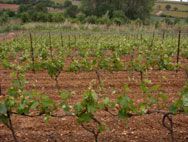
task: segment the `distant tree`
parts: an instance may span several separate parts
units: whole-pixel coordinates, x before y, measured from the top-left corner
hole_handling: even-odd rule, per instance
[[[176,11],[179,9],[176,7],[173,8],[175,12]]]
[[[125,15],[123,11],[121,10],[117,10],[113,12],[113,18],[120,18],[125,19],[126,16]]]
[[[124,23],[127,23],[128,22],[128,18],[127,18],[122,10],[117,10],[113,12],[113,19],[112,20],[115,24],[120,25]]]
[[[105,24],[110,25],[111,23],[111,21],[109,17],[109,12],[106,12],[106,14],[99,18],[98,17],[97,23],[101,24]]]
[[[1,13],[0,16],[0,25],[1,25],[5,24],[8,20],[9,17],[8,14],[4,13]]]
[[[94,3],[90,0],[82,0],[81,3],[81,9],[83,13],[85,13],[86,16],[90,16],[95,14],[94,13],[96,7],[96,3]]]
[[[109,3],[104,2],[102,3],[97,5],[93,14],[99,17],[101,17],[107,13],[108,12],[111,18],[113,10],[113,6],[108,4]]]
[[[46,5],[43,3],[37,3],[34,8],[37,12],[42,12],[46,13],[48,11]]]
[[[171,8],[171,4],[170,6],[169,4],[165,6],[166,10],[168,10],[168,12]]]
[[[61,13],[54,13],[52,14],[51,15],[51,22],[63,22],[65,20],[63,14]]]
[[[69,7],[73,5],[71,1],[69,0],[65,0],[63,4],[64,8],[65,8]]]
[[[55,5],[55,2],[51,0],[13,0],[13,3],[22,4],[33,4],[42,3],[46,5],[47,6],[51,6]]]
[[[102,16],[108,11],[111,18],[112,18],[113,12],[114,11],[118,10],[122,10],[124,13],[124,15],[131,19],[138,19],[136,18],[144,19],[148,17],[149,17],[151,11],[154,4],[154,0],[113,0],[82,0],[81,3],[81,9],[87,16],[94,15],[101,17]]]
[[[65,9],[65,13],[64,11],[65,16],[75,18],[79,11],[78,6],[74,5],[72,5],[68,7]]]
[[[25,22],[29,22],[30,20],[30,15],[26,12],[24,12],[20,14],[21,21],[22,20],[25,24]]]
[[[83,13],[79,13],[77,16],[77,19],[81,22],[83,23],[86,17],[87,16]]]
[[[29,5],[21,4],[19,7],[19,13],[25,12],[29,11],[27,10],[30,9],[31,6]]]
[[[34,12],[36,13],[31,14],[31,20],[34,21],[46,22],[49,21],[50,23],[51,19],[51,15],[47,13],[41,12]]]
[[[19,13],[26,12],[31,12],[29,13],[38,12],[42,12],[47,13],[48,11],[48,10],[45,4],[43,3],[39,3],[35,4],[34,5],[32,4],[21,4],[19,8]]]

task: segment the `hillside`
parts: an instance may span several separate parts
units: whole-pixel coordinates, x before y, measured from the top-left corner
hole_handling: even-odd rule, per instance
[[[79,5],[80,4],[80,0],[70,0],[74,3],[72,4]],[[64,3],[65,0],[51,0],[57,3],[62,3],[60,4]]]
[[[188,3],[172,2],[157,2],[154,7],[153,14],[153,15],[160,16],[166,16],[178,18],[187,18],[188,16]],[[169,9],[165,8],[168,7],[169,7]]]
[[[13,11],[18,11],[19,7],[19,5],[15,4],[1,4],[0,2],[0,10],[4,10],[7,9]]]
[[[152,13],[153,15],[161,17],[162,16],[166,16],[178,18],[187,18],[188,16],[188,3],[184,2],[185,3],[179,2],[156,2]],[[80,3],[80,1],[78,0],[72,0],[73,4],[79,5]],[[62,3],[66,0],[52,0],[58,3]],[[165,9],[166,5],[170,5],[170,10]]]
[[[177,18],[187,18],[188,16],[188,3],[184,2],[185,3],[177,2],[156,2],[154,7],[153,10],[152,15],[160,17],[164,17],[167,16]],[[6,9],[15,8],[15,5],[12,5],[13,6],[11,7],[11,5],[1,5],[0,8],[1,9]],[[73,4],[76,5],[80,5],[80,0],[72,0]],[[57,3],[62,3],[60,4],[64,3],[65,0],[51,0]],[[0,3],[5,2],[11,1],[9,0],[0,0]],[[59,10],[57,9],[53,9],[52,12],[59,12]],[[170,8],[167,11],[166,7],[168,4]],[[16,9],[18,8],[17,6]],[[62,11],[61,9],[60,12]],[[15,12],[15,9],[14,10]],[[51,10],[50,11],[51,13]]]

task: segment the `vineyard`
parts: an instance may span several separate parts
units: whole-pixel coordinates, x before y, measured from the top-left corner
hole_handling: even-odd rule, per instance
[[[70,142],[82,141],[86,142],[91,141],[99,142],[149,141],[168,141],[172,142],[181,141],[188,141],[188,85],[187,81],[188,77],[188,38],[187,34],[180,30],[168,32],[166,31],[158,31],[149,33],[99,32],[61,32],[54,31],[24,32],[13,39],[5,40],[0,43],[0,137],[0,141],[5,142],[9,142],[13,141],[18,142],[34,142],[32,141],[42,142],[46,141],[53,142],[72,141]]]

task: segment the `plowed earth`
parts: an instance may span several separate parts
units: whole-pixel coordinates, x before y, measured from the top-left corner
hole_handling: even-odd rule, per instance
[[[42,117],[31,118],[20,116],[13,116],[13,122],[17,137],[22,142],[46,142],[44,141],[53,142],[93,142],[93,136],[82,128],[77,122],[75,117],[66,117],[62,119],[56,118],[51,118],[47,124],[44,121]],[[162,114],[155,114],[140,116],[135,116],[125,120],[121,120],[104,112],[99,112],[96,117],[108,126],[107,130],[100,135],[99,141],[104,142],[160,142],[166,142],[170,141],[170,136],[167,129],[162,126]],[[140,102],[144,96],[139,88],[140,78],[139,74],[135,72],[133,74],[123,71],[115,72],[109,73],[111,72],[100,71],[101,78],[104,82],[105,89],[99,95],[99,97],[107,96],[114,100],[122,90],[124,84],[128,84],[132,91],[128,95],[137,102]],[[186,76],[183,70],[182,70],[177,73],[174,71],[153,71],[147,73],[147,78],[151,79],[153,84],[161,84],[160,92],[161,91],[170,97],[166,104],[167,105],[178,97],[178,93],[180,92],[186,81]],[[95,72],[88,72],[72,73],[62,72],[59,78],[61,89],[65,89],[71,91],[73,95],[70,100],[70,103],[73,104],[81,100],[83,92],[89,87],[89,84],[97,79]],[[35,74],[31,72],[26,74],[28,80],[27,89],[32,89],[47,93],[48,94],[55,99],[59,99],[55,87],[55,82],[50,78],[46,72],[42,71]],[[174,125],[175,141],[180,142],[188,142],[188,116],[181,114],[173,117]],[[7,88],[9,87],[11,80],[10,75],[11,71],[2,69],[0,70],[3,94],[6,94]],[[0,142],[12,142],[13,140],[10,132],[4,125],[0,124]]]
[[[6,41],[7,40],[11,40],[18,36],[19,33],[20,35],[21,31],[16,31],[14,32],[4,33],[0,34],[0,42]]]
[[[14,11],[18,11],[19,7],[19,5],[15,4],[1,4],[0,2],[0,10],[6,10],[4,9],[8,10],[6,9]]]
[[[90,142],[94,142],[93,135],[84,130],[77,122],[75,117],[55,118],[51,118],[48,123],[45,123],[43,117],[38,117],[32,118],[20,116],[13,116],[13,122],[16,134],[20,142]],[[99,141],[102,142],[170,142],[170,136],[168,130],[162,126],[162,115],[157,113],[140,116],[135,116],[126,120],[122,120],[111,115],[105,112],[100,112],[96,114],[97,118],[107,125],[107,130],[99,136]],[[107,97],[114,99],[122,92],[124,84],[128,84],[131,90],[129,96],[137,103],[141,102],[144,96],[139,87],[140,81],[140,75],[136,72],[132,73],[124,71],[114,72],[100,71],[100,75],[104,83],[104,89],[98,94],[100,98]],[[156,94],[160,92],[165,93],[169,98],[165,104],[167,106],[177,98],[187,79],[184,71],[180,70],[179,72],[171,71],[151,71],[143,76],[151,80],[153,85],[157,84],[161,86],[158,92],[153,93]],[[85,90],[90,86],[91,82],[97,82],[97,77],[95,72],[86,72],[72,73],[62,72],[59,78],[58,78],[61,89],[68,90],[73,94],[70,99],[70,104],[74,104],[79,101],[80,101]],[[57,91],[55,87],[55,83],[45,71],[38,71],[35,75],[31,72],[26,74],[26,77],[29,82],[26,87],[26,89],[31,90],[31,89],[46,93],[51,97],[58,100]],[[176,142],[188,142],[188,115],[178,114],[180,115],[173,116],[174,128],[174,136]],[[11,79],[10,75],[11,71],[0,68],[0,76],[2,88],[2,93],[6,96],[7,90],[11,83]],[[0,142],[13,142],[12,136],[9,130],[5,126],[0,123]],[[187,64],[187,60],[181,60]],[[93,87],[97,90],[96,86]]]

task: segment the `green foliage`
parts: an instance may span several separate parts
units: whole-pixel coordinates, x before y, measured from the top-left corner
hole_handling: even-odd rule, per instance
[[[68,7],[72,6],[72,2],[69,0],[65,0],[63,4],[64,8],[68,8]]]
[[[133,103],[133,102],[134,101],[127,96],[126,95],[118,97],[117,102],[117,103],[120,107],[120,109],[118,113],[119,117],[124,118],[125,117],[129,117],[130,114],[135,112],[136,110],[136,109]]]
[[[57,78],[60,74],[63,69],[64,65],[64,62],[57,60],[52,60],[54,61],[50,61],[46,63],[46,68],[48,72],[48,73],[51,77],[52,78]]]
[[[20,16],[21,20],[25,23],[25,22],[29,22],[31,20],[30,17],[29,13],[25,12],[21,13]]]
[[[114,11],[118,10],[123,11],[125,17],[125,14],[128,18],[133,19],[138,19],[136,18],[144,19],[148,17],[152,8],[154,4],[154,1],[152,0],[140,0],[142,1],[134,0],[131,1],[127,0],[109,1],[102,0],[98,1],[86,0],[82,0],[81,3],[82,4],[81,8],[84,13],[88,16],[94,15],[99,16],[99,17],[103,15],[107,12],[109,12],[111,17],[112,17]],[[119,16],[118,18],[120,18]]]
[[[97,111],[98,107],[98,101],[96,93],[92,90],[90,90],[86,92],[85,91],[82,102],[79,103],[75,105],[74,110],[75,108],[75,114],[76,114],[78,118],[78,122],[81,123],[87,123],[91,121],[93,116],[93,112],[94,113]]]
[[[186,23],[188,23],[188,16],[185,20]]]
[[[64,15],[61,13],[54,13],[52,14],[51,15],[51,22],[64,22],[65,20]]]
[[[181,111],[186,112],[184,113],[188,114],[188,84],[187,82],[183,89],[180,95],[180,98],[173,103],[170,108],[170,111],[174,113]]]
[[[6,24],[0,29],[0,33],[4,33],[12,31],[16,31],[21,30],[23,29],[21,25],[19,24]]]
[[[113,23],[115,23],[117,25],[122,25],[124,22],[124,20],[120,18],[113,18]]]
[[[115,107],[115,103],[110,100],[110,98],[106,97],[100,105],[100,108],[106,110],[107,109],[114,108]]]
[[[136,0],[130,1],[128,0],[127,3],[125,10],[125,15],[131,19],[144,19],[148,18],[148,15],[149,17],[151,11],[154,4],[154,0],[138,0],[140,1]]]
[[[8,120],[11,116],[11,114],[25,115],[44,116],[47,121],[51,116],[56,117],[56,112],[63,112],[61,116],[57,116],[58,118],[66,116],[71,116],[76,117],[80,125],[85,126],[91,124],[97,124],[90,126],[95,127],[95,131],[101,133],[105,128],[102,122],[97,119],[98,112],[105,111],[105,112],[121,118],[127,118],[133,116],[146,114],[152,108],[163,109],[167,107],[166,101],[169,97],[161,91],[160,85],[153,84],[149,79],[143,79],[140,84],[137,82],[141,91],[142,99],[137,102],[130,98],[128,94],[132,93],[128,85],[124,85],[123,90],[119,95],[113,92],[114,96],[113,100],[109,97],[104,97],[101,95],[103,90],[109,88],[96,89],[96,92],[90,88],[96,88],[95,84],[86,91],[83,96],[83,99],[76,104],[69,105],[70,92],[65,90],[58,90],[57,95],[60,99],[57,101],[48,96],[49,94],[44,94],[26,89],[25,87],[28,82],[25,78],[25,74],[31,70],[30,52],[31,44],[26,35],[22,37],[18,37],[14,40],[0,43],[0,66],[9,70],[14,71],[11,76],[13,80],[11,85],[7,92],[7,96],[0,101],[0,120],[4,125],[9,125]],[[33,37],[34,57],[35,57],[37,66],[44,71],[47,71],[51,78],[56,80],[62,71],[78,72],[79,71],[93,71],[93,73],[99,72],[99,78],[104,79],[100,75],[100,71],[102,72],[117,73],[114,71],[118,71],[123,74],[125,70],[135,74],[135,71],[145,73],[147,78],[147,71],[158,70],[176,70],[177,66],[172,59],[176,53],[175,49],[176,45],[176,41],[170,36],[166,37],[162,43],[161,41],[161,37],[156,36],[154,41],[151,47],[151,35],[144,35],[141,40],[136,40],[135,35],[124,35],[120,33],[111,34],[91,33],[75,35],[63,35],[62,33],[57,35],[51,32],[51,37],[49,43],[49,34],[43,34],[40,38],[38,34],[32,33]],[[188,90],[186,85],[179,99],[174,101],[169,110],[174,113],[180,112],[187,113],[188,101]],[[182,40],[181,51],[187,51],[187,40],[185,36]],[[66,66],[64,65],[66,60],[71,61]],[[108,13],[104,16],[108,19]],[[49,55],[53,52],[52,57]]]
[[[81,3],[81,8],[83,13],[87,15],[85,16],[90,16],[94,14],[94,9],[91,1],[89,0],[82,0]]]
[[[164,21],[165,23],[169,25],[173,25],[173,21],[169,18],[165,18]]]
[[[0,11],[0,13],[1,17],[4,13],[5,14],[9,17],[15,17],[16,16],[16,12],[15,12],[8,10],[4,10]]]
[[[68,7],[65,9],[64,15],[68,17],[76,18],[76,14],[77,15],[79,11],[78,6],[74,5],[72,5]]]
[[[120,25],[121,25],[128,22],[128,19],[125,15],[124,11],[122,10],[115,10],[114,12],[113,10],[113,15],[112,20],[115,24]]]
[[[77,16],[77,19],[81,22],[83,23],[86,17],[87,16],[83,13],[79,13]]]
[[[4,103],[0,103],[0,122],[7,126],[9,125],[7,113],[8,112],[6,104],[3,102]]]
[[[27,12],[31,14],[35,12],[39,12],[46,13],[47,12],[47,8],[45,4],[43,3],[38,3],[36,4],[21,4],[19,8],[19,13]]]
[[[174,11],[178,11],[178,8],[176,7],[173,8]]]
[[[165,6],[166,10],[168,10],[168,12],[171,8],[171,4],[170,6],[169,4]]]
[[[98,19],[97,18],[96,16],[88,16],[87,18],[86,16],[85,22],[92,24],[96,24]]]
[[[179,18],[175,18],[174,21],[174,25],[179,24],[180,23],[180,19]]]
[[[64,17],[63,14],[59,13],[48,13],[48,6],[51,5],[48,1],[38,1],[40,2],[32,3],[25,3],[20,5],[18,14],[22,21],[25,22],[37,21],[44,22],[62,22],[64,21]]]
[[[56,107],[55,104],[55,103],[52,99],[45,95],[41,95],[43,96],[40,96],[38,102],[39,102],[38,109],[40,112],[40,114],[50,115]]]
[[[61,91],[59,95],[60,95],[61,99],[60,107],[66,112],[69,112],[70,111],[70,107],[67,102],[70,97],[71,97],[71,93],[67,91]]]
[[[98,18],[97,23],[100,24],[108,24],[108,26],[111,22],[111,21],[108,16],[104,16],[106,15],[102,16],[101,18]]]
[[[9,16],[8,14],[3,12],[4,13],[0,13],[0,25],[1,25],[5,24],[8,20]]]

